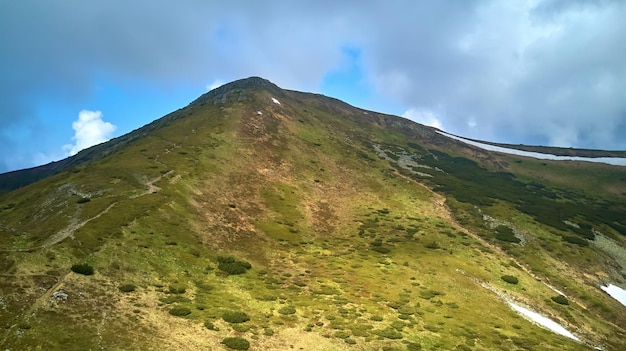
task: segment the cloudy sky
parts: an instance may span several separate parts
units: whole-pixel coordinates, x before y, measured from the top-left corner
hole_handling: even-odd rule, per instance
[[[284,88],[322,93],[361,107],[402,116],[464,136],[501,142],[626,150],[626,1],[601,0],[427,1],[407,0],[297,1],[113,0],[19,0],[0,3],[0,172],[33,166],[64,158],[86,147],[126,133],[189,103],[212,86],[250,76],[262,76]]]

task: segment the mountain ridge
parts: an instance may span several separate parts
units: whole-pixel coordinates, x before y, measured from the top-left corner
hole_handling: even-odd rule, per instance
[[[38,166],[23,169],[0,173],[0,194],[25,186],[44,178],[83,164],[94,158],[104,157],[109,153],[108,149],[117,147],[130,139],[137,137],[138,133],[144,132],[159,125],[161,119],[166,119],[171,113],[128,133],[105,142],[80,151],[77,155],[71,156],[61,160]],[[239,101],[246,101],[245,89],[268,89],[278,96],[284,96],[283,90],[269,80],[255,76],[247,78],[239,79],[216,88],[202,95],[191,102],[188,106],[201,106],[210,101],[214,104],[223,104],[230,98],[234,97]],[[526,151],[563,156],[575,156],[595,158],[600,157],[626,157],[626,151],[570,148],[499,143],[457,136],[469,140],[490,145]],[[411,123],[399,123],[408,128],[419,122],[411,121]],[[344,104],[346,102],[330,97],[320,95]],[[386,115],[395,118],[402,118],[397,116]],[[301,93],[305,95],[314,93]],[[383,114],[369,111],[379,115]],[[422,125],[427,128],[435,128]]]
[[[8,279],[0,281],[0,346],[13,349],[296,349],[337,350],[341,349],[428,350],[442,349],[583,350],[599,346],[607,350],[623,350],[626,323],[624,307],[599,288],[607,284],[624,286],[626,275],[625,173],[623,167],[573,162],[544,161],[487,152],[440,135],[437,130],[402,118],[364,110],[321,95],[282,90],[260,77],[220,87],[176,111],[110,143],[88,149],[67,169],[0,196],[0,273]],[[512,304],[539,312],[560,324],[579,340],[569,339],[531,323],[511,309]]]

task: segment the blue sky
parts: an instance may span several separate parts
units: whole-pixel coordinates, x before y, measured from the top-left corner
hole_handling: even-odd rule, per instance
[[[282,1],[278,0],[211,2],[197,0],[167,1],[79,1],[24,0],[0,3],[0,172],[35,166],[66,157],[82,148],[131,131],[189,103],[213,85],[251,76],[261,76],[284,88],[314,92],[336,97],[356,106],[402,116],[464,136],[500,142],[611,149],[626,149],[626,44],[626,2],[605,0],[449,1]]]

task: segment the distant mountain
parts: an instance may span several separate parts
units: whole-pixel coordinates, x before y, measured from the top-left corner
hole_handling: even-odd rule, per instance
[[[0,347],[12,350],[224,350],[354,350],[549,350],[626,349],[626,308],[601,289],[610,284],[612,293],[626,287],[626,168],[596,163],[549,161],[491,152],[442,135],[435,129],[395,116],[364,110],[325,96],[281,89],[265,79],[254,77],[230,83],[206,93],[187,106],[126,135],[49,165],[0,175],[0,324]],[[532,310],[561,326],[544,326],[525,310]]]

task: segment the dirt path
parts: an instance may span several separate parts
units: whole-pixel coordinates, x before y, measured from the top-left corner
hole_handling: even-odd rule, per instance
[[[114,202],[101,212],[94,216],[80,223],[72,224],[48,238],[44,244],[32,249],[39,249],[49,247],[62,241],[69,237],[72,237],[75,231],[81,228],[93,220],[97,219],[108,212],[112,208],[120,202]],[[171,169],[170,171],[153,179],[146,182],[147,190],[139,194],[131,196],[129,199],[134,199],[149,194],[156,193],[162,189],[154,184],[164,177],[174,172]]]
[[[81,222],[77,223],[75,219],[66,227],[51,236],[41,245],[24,249],[4,250],[0,250],[0,252],[30,252],[42,249],[56,244],[70,237],[72,237],[75,232],[92,221],[99,218],[121,202],[115,202],[96,215]],[[171,170],[170,171],[146,182],[147,189],[143,192],[129,197],[130,200],[135,199],[145,195],[156,193],[162,189],[154,184],[160,180],[165,176],[172,174],[175,171]]]
[[[33,249],[38,249],[45,248],[58,243],[69,237],[73,235],[75,231],[81,228],[91,221],[96,219],[100,217],[106,213],[112,208],[118,204],[118,202],[115,202],[110,205],[104,210],[95,216],[88,219],[82,222],[75,224],[71,224],[67,227],[48,238],[41,246],[35,248]]]
[[[65,228],[59,231],[47,239],[42,245],[26,249],[12,250],[2,250],[1,252],[30,252],[48,247],[56,244],[72,236],[76,231],[94,220],[99,218],[108,212],[121,202],[114,202],[98,214],[79,223],[74,221]],[[29,309],[23,312],[21,316],[27,316],[31,315],[38,309],[47,305],[50,301],[52,295],[63,287],[66,278],[69,272],[59,278],[58,282],[55,284],[33,302]],[[174,172],[170,171],[146,182],[147,190],[137,195],[132,196],[128,199],[134,199],[149,194],[162,190],[154,184],[164,177]],[[102,311],[103,318],[98,329],[99,345],[102,350],[102,332],[109,317],[110,311]],[[4,345],[7,339],[11,334],[18,324],[16,324],[7,328],[5,335],[0,345]]]
[[[142,193],[135,195],[131,196],[130,199],[134,199],[145,195],[157,192],[161,190],[161,188],[156,186],[154,184],[162,179],[162,178],[171,174],[175,171],[171,170],[166,173],[159,176],[145,183],[145,184],[148,188],[147,190]]]

